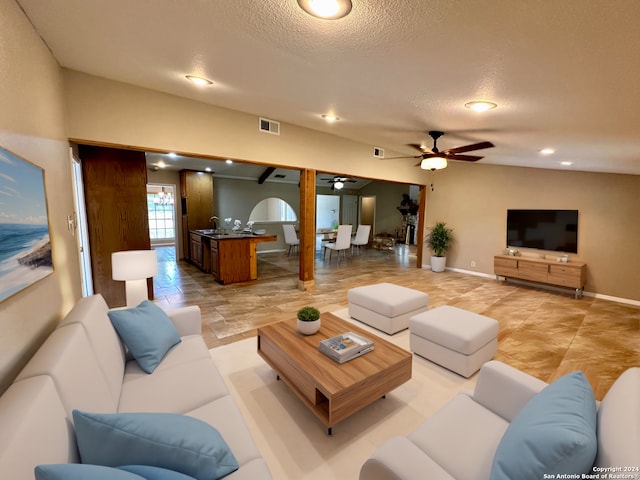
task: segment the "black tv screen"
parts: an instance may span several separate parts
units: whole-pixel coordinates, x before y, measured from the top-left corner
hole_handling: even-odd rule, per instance
[[[577,253],[578,210],[507,210],[507,247],[521,247],[570,253]]]

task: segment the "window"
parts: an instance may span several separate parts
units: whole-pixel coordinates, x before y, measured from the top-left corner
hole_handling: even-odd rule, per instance
[[[171,243],[175,243],[175,207],[174,203],[175,195],[175,187],[170,185],[147,185],[147,200],[149,224],[149,233],[152,244]]]

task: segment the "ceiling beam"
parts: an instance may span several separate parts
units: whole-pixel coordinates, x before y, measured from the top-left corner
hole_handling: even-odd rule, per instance
[[[269,167],[265,169],[265,170],[259,178],[258,181],[259,185],[260,184],[264,183],[269,177],[276,169],[275,167]]]

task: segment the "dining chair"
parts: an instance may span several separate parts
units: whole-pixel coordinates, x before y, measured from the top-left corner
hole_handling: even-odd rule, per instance
[[[285,239],[285,243],[289,246],[287,256],[291,253],[292,248],[298,249],[300,242],[295,230],[294,226],[290,224],[282,224]]]
[[[325,248],[330,250],[330,261],[333,250],[338,252],[338,259],[341,251],[346,259],[346,251],[350,248],[351,242],[352,225],[339,225],[335,243],[326,243]],[[323,253],[323,258],[326,251],[326,249]]]
[[[351,242],[352,251],[353,253],[353,247],[356,247],[357,251],[360,252],[360,247],[369,243],[369,237],[371,229],[371,225],[358,225],[355,237]]]

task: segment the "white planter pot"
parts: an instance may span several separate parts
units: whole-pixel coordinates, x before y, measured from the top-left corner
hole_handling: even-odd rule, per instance
[[[439,257],[431,256],[431,270],[434,272],[443,272],[445,269],[446,261],[446,257]]]
[[[300,333],[307,335],[311,335],[316,333],[320,329],[321,323],[320,319],[313,321],[302,321],[298,319],[297,322],[297,327]]]

